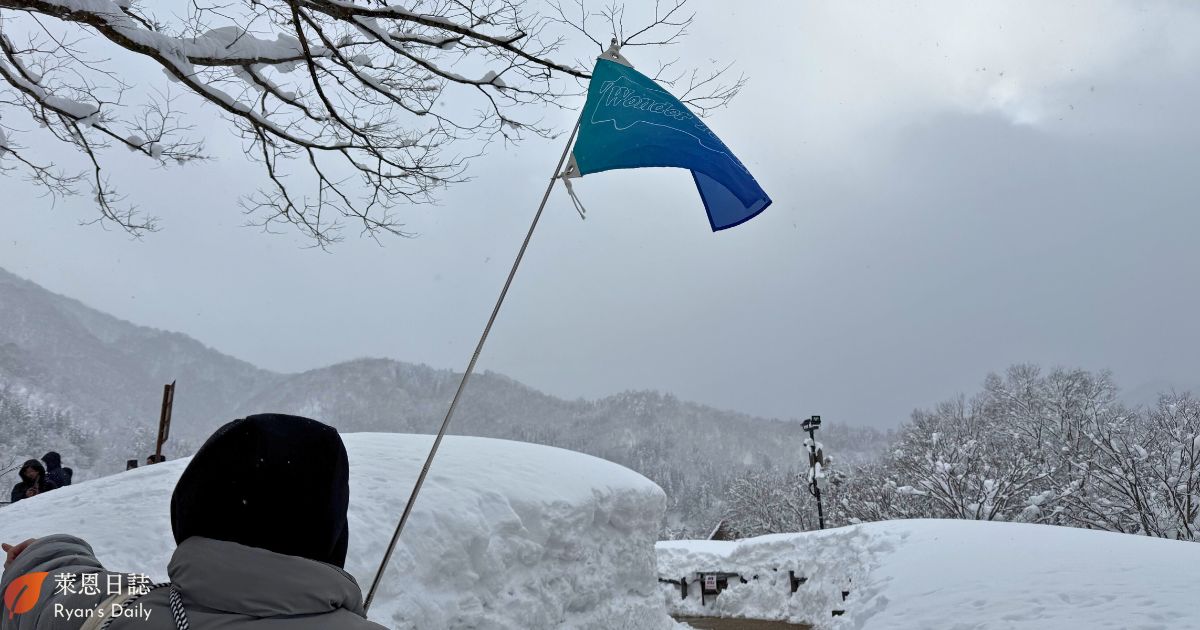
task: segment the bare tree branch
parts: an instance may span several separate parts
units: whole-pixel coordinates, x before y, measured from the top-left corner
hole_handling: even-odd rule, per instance
[[[588,79],[591,60],[570,64],[554,60],[575,34],[598,46],[610,37],[588,33],[598,23],[624,39],[625,9],[616,3],[590,14],[580,2],[570,14],[557,4],[543,17],[524,0],[426,0],[404,3],[369,0],[190,0],[184,13],[160,20],[145,0],[0,0],[0,113],[12,136],[38,132],[11,124],[18,112],[58,141],[73,147],[85,159],[86,171],[73,176],[29,156],[9,138],[4,172],[22,172],[53,196],[68,194],[85,181],[90,183],[101,218],[136,235],[155,229],[155,220],[124,201],[104,169],[106,151],[119,145],[165,167],[207,158],[201,140],[189,137],[191,125],[176,101],[180,92],[213,106],[246,143],[246,156],[263,167],[264,186],[241,201],[251,223],[269,230],[278,224],[293,226],[322,248],[338,241],[345,221],[358,225],[365,235],[408,235],[394,210],[398,204],[431,203],[442,187],[465,179],[467,163],[495,139],[517,142],[527,134],[550,136],[556,132],[531,115],[537,108],[566,106],[580,91],[571,86]],[[725,82],[728,66],[662,79],[682,89],[681,98],[703,114],[729,101],[745,81]],[[655,5],[653,16],[628,37],[630,45],[671,44],[683,36],[693,19],[680,0]],[[119,55],[152,63],[182,91],[165,84],[144,86],[123,73]]]

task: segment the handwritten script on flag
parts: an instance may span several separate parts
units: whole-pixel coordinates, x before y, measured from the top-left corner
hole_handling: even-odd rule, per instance
[[[573,154],[580,175],[617,169],[651,167],[678,167],[690,170],[706,207],[711,227],[714,231],[736,226],[754,217],[772,202],[746,168],[717,136],[682,103],[648,77],[621,63],[602,58],[597,61]]]

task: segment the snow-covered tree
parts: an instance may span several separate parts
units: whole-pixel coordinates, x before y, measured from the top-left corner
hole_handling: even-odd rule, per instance
[[[1055,369],[1046,374],[1033,364],[1012,366],[1003,376],[993,374],[988,376],[978,400],[981,412],[1007,428],[1012,435],[1013,446],[1038,463],[1045,476],[1039,486],[1029,491],[1021,520],[1075,525],[1065,498],[1069,495],[1085,500],[1088,485],[1082,478],[1086,471],[1075,463],[1088,444],[1086,426],[1106,423],[1111,418],[1130,414],[1118,401],[1118,389],[1108,372],[1094,373],[1077,369]]]
[[[601,52],[612,35],[628,46],[675,42],[693,20],[683,0],[656,3],[641,28],[625,29],[623,8],[613,3],[598,12],[552,4],[548,10],[526,0],[253,0],[152,2],[143,0],[0,0],[0,171],[20,173],[55,197],[89,185],[102,218],[136,234],[155,229],[154,219],[125,201],[107,175],[108,149],[121,146],[162,167],[204,159],[203,140],[194,133],[196,102],[216,108],[226,125],[240,135],[247,156],[261,166],[262,188],[242,201],[252,220],[265,226],[290,223],[321,246],[337,239],[340,222],[348,219],[370,235],[404,232],[394,209],[398,204],[431,201],[437,189],[464,178],[468,158],[493,140],[516,141],[529,134],[548,136],[558,130],[539,123],[540,106],[563,106],[562,97],[579,93],[592,65],[586,59],[559,63],[554,56],[582,51],[567,46],[574,41]],[[722,83],[725,68],[674,75],[668,63],[657,76],[701,112],[731,99],[743,82]],[[80,153],[86,167],[78,171],[60,168],[23,137],[58,140]]]
[[[830,521],[835,526],[904,518],[927,518],[933,516],[927,503],[910,492],[899,492],[890,460],[881,457],[881,461],[858,467],[843,473],[841,482],[835,485],[831,498]]]
[[[770,533],[806,531],[817,528],[817,513],[814,499],[807,490],[807,472],[752,471],[733,479],[726,493],[728,504],[726,516],[727,527],[739,537],[753,536]]]
[[[1171,393],[1162,395],[1154,408],[1145,415],[1145,424],[1157,439],[1152,451],[1148,451],[1144,461],[1146,465],[1143,475],[1158,508],[1156,512],[1157,534],[1164,537],[1200,541],[1200,402],[1188,394]],[[1141,458],[1144,447],[1133,451]]]
[[[961,398],[938,406],[933,412],[917,411],[904,431],[893,455],[893,465],[897,476],[905,482],[896,491],[924,499],[932,516],[981,520],[1011,520],[1019,514],[1029,493],[1037,490],[1048,475],[1037,456],[1022,445],[1018,432],[1004,422],[987,413],[978,401],[967,402]]]
[[[829,491],[829,520],[833,525],[903,518],[945,518],[1024,521],[1080,527],[1185,540],[1197,540],[1200,527],[1200,402],[1187,394],[1164,394],[1151,409],[1131,409],[1120,403],[1118,389],[1109,373],[1060,368],[1045,372],[1033,365],[1016,365],[1001,375],[988,375],[981,392],[971,398],[961,397],[912,414],[892,448],[875,462],[846,470]],[[730,486],[731,522],[749,532],[798,531],[810,527],[799,494],[787,494],[779,476],[756,472],[741,476]]]
[[[0,470],[5,470],[26,460],[39,458],[51,449],[63,455],[65,465],[78,468],[82,464],[86,466],[94,462],[99,450],[95,433],[72,421],[70,414],[53,405],[38,401],[14,387],[0,383],[0,452],[6,459],[0,461]],[[15,469],[0,479],[0,487],[7,492],[8,487],[18,482]],[[5,493],[2,500],[8,500]]]
[[[1196,540],[1200,501],[1200,405],[1188,395],[1163,395],[1155,407],[1135,413],[1124,411],[1089,421],[1080,428],[1087,441],[1069,456],[1073,473],[1056,488],[1063,513],[1072,523],[1083,527],[1177,539]]]

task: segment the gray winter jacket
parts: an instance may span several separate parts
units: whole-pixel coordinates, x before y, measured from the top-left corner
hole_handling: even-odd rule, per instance
[[[362,592],[351,574],[329,564],[218,540],[191,536],[179,545],[167,568],[174,588],[180,593],[192,630],[379,630],[384,627],[364,619]],[[108,574],[86,542],[73,536],[57,535],[43,537],[24,550],[0,578],[0,594],[18,577],[33,572],[49,572],[33,610],[10,617],[6,609],[0,617],[0,630],[78,630],[86,620],[79,615],[94,609],[107,599],[106,584]],[[172,630],[177,628],[169,606],[170,588],[158,588],[129,603],[127,610],[143,616],[115,619],[108,630]],[[81,575],[99,573],[100,595],[67,594],[56,588],[58,574],[76,574],[74,584],[78,587]]]

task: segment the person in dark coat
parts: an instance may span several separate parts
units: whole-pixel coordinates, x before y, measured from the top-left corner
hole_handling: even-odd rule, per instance
[[[59,487],[47,479],[46,469],[39,460],[32,459],[25,462],[22,466],[19,473],[21,481],[12,488],[11,501],[16,502]]]
[[[151,613],[145,618],[111,618],[110,630],[384,630],[365,618],[362,591],[353,577],[344,570],[348,544],[349,462],[338,431],[315,420],[267,413],[233,421],[218,429],[202,446],[180,476],[171,499],[171,524],[177,547],[166,570],[172,582],[143,594],[129,593],[120,603],[126,610],[142,606]],[[3,547],[9,557],[0,584],[1,593],[19,576],[46,571],[45,583],[54,585],[65,579],[82,584],[82,575],[95,574],[103,586],[115,572],[105,570],[86,541],[68,535],[58,534]],[[53,593],[47,587],[32,609],[10,619],[0,614],[0,630],[79,630],[83,621],[54,616],[54,607],[104,609],[106,596]]]
[[[72,468],[62,466],[61,454],[51,450],[42,457],[42,462],[44,462],[46,471],[46,478],[60,488],[71,485],[73,472]]]

